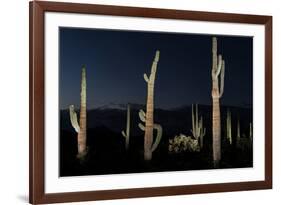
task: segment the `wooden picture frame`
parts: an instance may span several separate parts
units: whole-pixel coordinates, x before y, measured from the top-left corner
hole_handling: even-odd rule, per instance
[[[30,46],[30,106],[30,121],[29,158],[30,162],[29,171],[29,184],[30,188],[29,193],[30,203],[34,204],[81,201],[145,197],[187,194],[207,193],[249,190],[264,189],[268,189],[272,188],[272,16],[247,15],[192,11],[143,8],[112,6],[85,4],[67,3],[32,1],[29,6],[30,12],[30,34],[29,38]],[[61,193],[45,193],[45,179],[44,161],[45,151],[44,143],[45,131],[44,111],[45,99],[45,76],[44,78],[45,69],[44,65],[45,61],[44,54],[45,50],[44,35],[44,18],[45,12],[60,12],[82,14],[89,14],[147,18],[187,20],[210,22],[239,23],[261,25],[265,27],[265,48],[264,52],[265,58],[264,72],[265,82],[265,142],[264,146],[265,152],[265,171],[265,179],[261,181],[249,181],[225,183],[220,183],[189,185],[169,186],[142,188],[107,190],[88,191]]]

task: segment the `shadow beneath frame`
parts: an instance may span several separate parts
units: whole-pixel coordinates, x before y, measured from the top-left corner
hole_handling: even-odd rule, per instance
[[[17,199],[18,199],[23,202],[28,203],[29,201],[29,199],[27,195],[17,195]]]

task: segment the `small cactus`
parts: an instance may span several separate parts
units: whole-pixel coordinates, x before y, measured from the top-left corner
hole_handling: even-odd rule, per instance
[[[250,123],[249,126],[249,133],[248,137],[245,133],[243,133],[241,138],[239,138],[239,140],[237,144],[237,147],[243,150],[252,149],[253,137],[252,132],[253,134],[252,127],[252,123]]]
[[[130,133],[130,104],[128,104],[127,107],[127,116],[126,129],[126,133],[123,129],[122,132],[121,132],[122,134],[125,138],[125,145],[126,151],[129,147],[129,143]]]
[[[249,123],[249,136],[245,136],[247,135],[243,133],[242,137],[243,136],[245,138],[249,138],[251,141],[253,137],[252,131],[253,133],[252,128],[252,123]]]
[[[230,144],[232,144],[232,134],[231,119],[231,113],[228,109],[227,111],[227,115],[226,126],[227,134],[227,138]]]
[[[198,106],[196,103],[195,108],[195,114],[194,112],[193,103],[192,105],[192,128],[191,132],[192,132],[194,138],[200,142],[200,149],[204,148],[203,147],[203,137],[205,136],[206,132],[206,128],[203,128],[203,117],[201,116],[199,121],[198,114]]]

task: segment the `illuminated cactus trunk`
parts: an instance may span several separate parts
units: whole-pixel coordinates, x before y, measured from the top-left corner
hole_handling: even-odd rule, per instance
[[[151,72],[148,78],[147,74],[144,74],[144,78],[147,83],[147,98],[146,109],[146,113],[142,110],[140,110],[139,115],[141,121],[145,122],[145,126],[140,123],[139,124],[140,129],[144,131],[145,131],[144,142],[144,159],[147,160],[151,160],[152,158],[152,153],[157,147],[161,139],[162,135],[162,128],[159,124],[154,124],[154,87],[155,77],[157,69],[157,65],[159,60],[160,51],[156,51],[156,54],[154,60],[152,64],[151,71]],[[153,129],[157,129],[157,136],[155,141],[153,145]]]
[[[84,158],[87,153],[86,139],[87,133],[86,134],[87,122],[86,103],[86,71],[85,67],[82,67],[81,80],[80,107],[80,123],[78,124],[77,118],[77,114],[76,114],[74,109],[74,105],[70,105],[69,109],[70,113],[70,115],[71,123],[74,128],[78,134],[77,138],[78,144],[78,151],[77,158],[81,160],[84,159]]]
[[[130,106],[128,103],[127,108],[127,115],[126,130],[126,134],[124,130],[123,129],[122,134],[125,138],[125,145],[126,151],[129,147],[129,143],[130,133]]]
[[[213,53],[212,61],[213,65],[212,66],[212,102],[213,104],[212,109],[213,107],[212,116],[212,123],[213,145],[213,158],[214,166],[216,169],[219,165],[221,157],[221,127],[220,106],[220,99],[223,93],[224,85],[224,80],[225,64],[223,60],[221,55],[217,56],[217,38],[213,36],[212,43],[212,55]],[[220,90],[219,87],[219,76],[220,78]]]

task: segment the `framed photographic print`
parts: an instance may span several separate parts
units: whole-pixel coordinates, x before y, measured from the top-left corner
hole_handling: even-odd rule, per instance
[[[272,16],[267,16],[143,8],[34,1],[30,3],[30,203],[48,203],[187,194],[263,189],[272,188]]]

